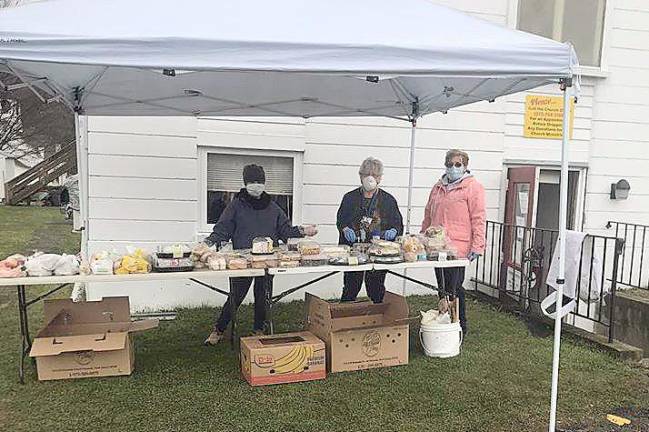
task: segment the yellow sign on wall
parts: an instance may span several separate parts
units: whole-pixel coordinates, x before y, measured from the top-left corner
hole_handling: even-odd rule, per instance
[[[527,95],[525,103],[524,137],[529,138],[558,139],[562,139],[563,109],[563,97],[559,96],[531,95]],[[570,98],[570,137],[572,139],[574,118],[574,98]]]

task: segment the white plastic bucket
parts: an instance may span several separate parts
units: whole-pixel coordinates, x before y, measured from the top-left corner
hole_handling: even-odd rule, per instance
[[[461,346],[463,339],[463,335],[461,327],[459,323],[439,323],[435,322],[428,324],[422,324],[419,333],[422,346],[426,355],[430,357],[444,358],[453,357],[459,355]]]

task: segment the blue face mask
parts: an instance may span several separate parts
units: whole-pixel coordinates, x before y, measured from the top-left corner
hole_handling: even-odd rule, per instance
[[[461,178],[464,174],[466,170],[465,166],[457,167],[453,166],[449,168],[446,168],[446,174],[448,179],[451,183],[456,181]]]

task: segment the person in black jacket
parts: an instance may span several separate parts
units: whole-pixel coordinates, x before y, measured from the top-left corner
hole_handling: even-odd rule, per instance
[[[381,161],[370,157],[363,162],[359,170],[361,186],[345,194],[337,214],[337,225],[339,232],[339,244],[352,245],[357,242],[368,242],[377,237],[387,240],[392,241],[398,236],[403,234],[403,221],[396,199],[389,193],[378,187],[383,175],[383,165]],[[345,272],[344,277],[344,286],[341,301],[355,301],[364,279],[367,293],[374,303],[381,303],[385,293],[386,271],[374,271],[370,272]]]
[[[212,234],[205,239],[205,243],[209,246],[215,245],[218,249],[222,242],[232,240],[234,249],[248,249],[252,247],[253,239],[257,237],[271,237],[276,246],[281,239],[284,243],[289,238],[296,238],[317,235],[317,229],[312,226],[292,226],[286,214],[271,198],[264,190],[266,179],[263,167],[255,165],[246,165],[243,170],[243,178],[245,186],[225,209],[213,229]],[[253,279],[245,277],[231,279],[231,288],[235,305],[230,304],[229,297],[214,325],[213,330],[205,341],[205,345],[214,345],[222,339],[223,333],[231,319],[232,306],[238,308],[247,294]],[[265,319],[265,295],[266,287],[272,291],[272,278],[268,276],[254,277],[254,329],[255,333],[262,333]]]

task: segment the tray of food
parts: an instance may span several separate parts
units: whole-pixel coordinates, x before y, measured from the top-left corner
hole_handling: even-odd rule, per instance
[[[177,245],[159,246],[156,255],[159,258],[186,258],[190,257],[192,250],[188,245],[180,244],[175,244]]]
[[[350,247],[346,245],[325,245],[321,247],[321,254],[327,255],[329,258],[344,257],[349,256],[350,252]]]
[[[189,257],[183,258],[169,258],[161,257],[156,252],[153,256],[153,270],[156,272],[179,272],[194,271],[194,264],[193,260]]]
[[[249,265],[248,259],[243,255],[233,253],[226,255],[226,261],[228,270],[238,270],[247,269]]]
[[[365,264],[369,262],[369,257],[365,254],[353,252],[346,256],[334,257],[330,257],[329,262],[330,265],[343,266],[349,266],[360,265]]]
[[[252,255],[266,255],[273,254],[274,250],[273,240],[269,237],[258,237],[253,239],[251,252]]]
[[[299,253],[303,256],[320,255],[321,253],[321,249],[320,245],[316,242],[309,240],[302,240],[298,245],[298,249]]]
[[[321,266],[327,265],[329,262],[329,258],[325,255],[320,254],[316,255],[303,255],[301,261],[301,265],[306,267]]]
[[[401,249],[401,245],[398,243],[389,241],[381,240],[373,240],[372,245],[368,249],[368,255],[372,256],[385,257],[400,257],[402,252]]]
[[[396,256],[371,256],[369,257],[371,262],[378,264],[395,264],[404,262],[404,260],[402,256],[398,255]]]

